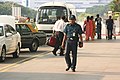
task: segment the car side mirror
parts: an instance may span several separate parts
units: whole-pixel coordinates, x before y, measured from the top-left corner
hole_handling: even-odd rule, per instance
[[[6,33],[6,37],[12,36],[12,33]]]

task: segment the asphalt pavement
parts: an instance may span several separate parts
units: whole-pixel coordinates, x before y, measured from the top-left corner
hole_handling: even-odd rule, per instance
[[[64,56],[55,56],[51,53],[52,49],[51,47],[47,46],[40,47],[38,53],[32,56],[29,57],[31,57],[30,59],[19,62],[13,63],[14,65],[9,64],[7,68],[6,66],[0,68],[0,80],[120,80],[120,38],[118,35],[116,40],[106,40],[105,37],[104,35],[102,40],[98,40],[86,42],[84,42],[84,47],[82,48],[78,48],[78,55],[76,72],[72,72],[72,70],[66,71],[65,72],[66,66],[66,62],[65,64]],[[45,53],[40,52],[42,51],[45,51]],[[3,62],[2,64],[4,64]],[[41,53],[43,54],[40,54]],[[10,65],[12,66],[9,66]],[[2,69],[3,68],[5,69]]]

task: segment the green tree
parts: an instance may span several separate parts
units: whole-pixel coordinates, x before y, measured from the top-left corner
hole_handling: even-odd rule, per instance
[[[1,2],[0,5],[0,15],[10,15],[12,13],[12,9],[11,8],[10,9],[11,5],[12,4],[8,3]]]
[[[111,5],[109,5],[112,11],[115,12],[120,12],[120,1],[118,0],[114,0],[109,4]]]
[[[13,2],[0,2],[0,15],[12,15],[12,8]],[[19,7],[21,7],[21,10],[22,14],[20,15],[32,18],[34,18],[36,14],[36,11],[32,9],[19,5],[15,3],[14,6]]]
[[[110,10],[109,5],[104,5],[106,6],[94,6],[90,8],[88,8],[86,9],[86,13],[88,13],[94,15],[98,14],[103,15],[105,15],[103,14]]]
[[[79,13],[78,15],[78,19],[80,22],[85,20],[87,16],[93,16],[91,14],[85,13]]]

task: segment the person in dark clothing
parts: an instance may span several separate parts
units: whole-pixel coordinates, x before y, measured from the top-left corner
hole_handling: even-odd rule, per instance
[[[75,72],[77,59],[77,49],[79,38],[81,40],[80,44],[81,42],[82,44],[83,45],[82,32],[82,29],[80,25],[75,22],[76,20],[76,19],[74,15],[71,15],[70,19],[70,23],[66,25],[65,29],[64,30],[64,36],[62,44],[62,47],[64,47],[65,40],[66,42],[66,49],[65,47],[66,50],[65,55],[65,59],[67,64],[67,68],[66,71],[67,71],[71,68],[73,72]],[[70,56],[70,55],[70,51],[72,51],[72,62]],[[79,48],[83,47],[84,46],[79,46],[81,47]]]
[[[101,39],[101,35],[102,23],[101,24],[102,18],[98,16],[100,15],[98,13],[97,15],[97,19],[96,17],[95,22],[97,22],[97,39]]]
[[[114,22],[111,16],[108,17],[110,18],[106,20],[107,29],[108,35],[108,40],[111,39],[112,39],[112,35],[113,27]]]

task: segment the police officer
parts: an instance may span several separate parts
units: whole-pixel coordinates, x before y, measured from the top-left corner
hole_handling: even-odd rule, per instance
[[[71,68],[74,73],[76,68],[77,54],[77,49],[79,38],[80,38],[82,45],[83,43],[82,34],[82,30],[80,25],[75,22],[76,20],[75,16],[73,15],[71,15],[70,18],[70,23],[66,25],[65,29],[64,30],[64,36],[62,44],[63,49],[64,48],[65,40],[66,42],[66,46],[65,59],[68,67],[67,67],[66,71],[67,71]],[[72,51],[72,62],[70,56],[70,55],[70,51]]]

